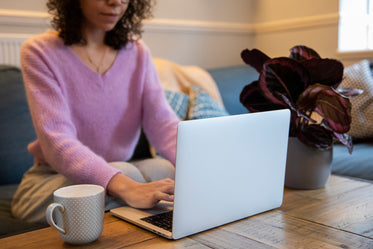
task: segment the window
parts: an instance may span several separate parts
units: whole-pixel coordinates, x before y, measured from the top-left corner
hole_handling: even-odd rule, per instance
[[[339,23],[339,37],[338,39],[339,43],[338,47],[340,52],[362,51],[369,50],[373,50],[373,0],[340,0],[339,3],[340,20]]]

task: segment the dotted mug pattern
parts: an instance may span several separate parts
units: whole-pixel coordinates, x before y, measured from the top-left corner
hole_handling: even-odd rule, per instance
[[[65,230],[65,234],[59,232],[60,237],[67,243],[76,244],[86,244],[95,241],[101,234],[103,229],[104,211],[104,193],[103,191],[97,194],[85,197],[66,197],[54,196],[55,202],[63,205],[66,210],[62,213],[59,209],[55,209],[54,216],[57,225]]]

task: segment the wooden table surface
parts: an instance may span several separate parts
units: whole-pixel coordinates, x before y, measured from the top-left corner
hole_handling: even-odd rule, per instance
[[[317,190],[297,190],[285,189],[283,205],[277,209],[248,218],[179,240],[175,241],[168,240],[118,219],[106,213],[103,233],[97,241],[78,248],[150,248],[154,249],[183,248],[275,248],[373,248],[373,183],[358,181],[343,177],[331,176],[325,188]],[[77,248],[63,242],[58,235],[57,231],[50,227],[6,238],[0,239],[0,248],[33,248],[37,249],[48,248]]]

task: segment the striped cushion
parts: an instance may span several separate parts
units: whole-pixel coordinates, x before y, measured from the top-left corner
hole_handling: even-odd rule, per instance
[[[185,94],[178,92],[165,90],[165,94],[168,101],[174,111],[181,120],[185,120],[187,117],[188,108],[189,100],[189,96],[186,94]]]
[[[229,115],[225,108],[217,103],[206,91],[201,88],[197,86],[192,85],[190,91],[190,99],[189,108],[188,119],[196,119],[216,117]]]

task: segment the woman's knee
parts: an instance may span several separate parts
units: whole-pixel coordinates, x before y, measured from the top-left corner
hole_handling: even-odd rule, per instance
[[[141,173],[139,169],[132,164],[127,162],[110,162],[109,165],[113,166],[113,167],[118,169],[125,175],[138,182],[145,183],[146,181],[144,178],[143,174]]]
[[[161,158],[150,158],[152,159],[147,159],[133,162],[133,163],[142,173],[146,181],[151,182],[151,181],[155,181],[167,178],[174,179],[175,177],[175,168],[173,164],[169,161],[165,159]]]

